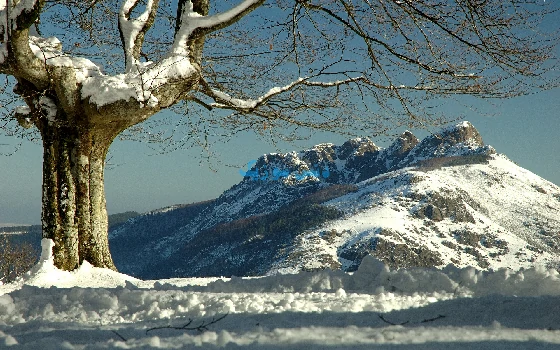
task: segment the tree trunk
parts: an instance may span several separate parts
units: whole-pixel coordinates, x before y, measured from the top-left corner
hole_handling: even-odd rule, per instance
[[[40,128],[43,140],[44,153],[43,166],[42,217],[43,237],[52,239],[54,243],[53,253],[55,265],[62,270],[74,270],[85,260],[97,267],[115,269],[109,250],[108,235],[108,221],[104,188],[104,162],[109,147],[114,137],[112,132],[97,130],[91,125],[83,125],[61,126],[45,119]]]

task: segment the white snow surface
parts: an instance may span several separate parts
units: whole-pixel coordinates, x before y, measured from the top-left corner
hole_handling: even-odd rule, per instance
[[[376,349],[381,348],[450,349],[551,349],[560,348],[560,280],[558,272],[538,267],[516,271],[501,269],[494,272],[480,271],[473,268],[415,269],[392,270],[368,255],[357,272],[351,274],[333,271],[312,272],[256,278],[210,279],[177,279],[153,281],[141,281],[113,271],[93,267],[86,262],[74,272],[60,271],[54,267],[51,253],[52,241],[44,239],[42,257],[32,271],[14,283],[0,286],[0,348],[15,349],[180,349],[184,348],[309,349]],[[181,328],[186,325],[201,330],[175,329],[166,326]]]

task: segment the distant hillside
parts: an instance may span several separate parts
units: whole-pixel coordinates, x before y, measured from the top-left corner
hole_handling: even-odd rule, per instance
[[[145,267],[141,274],[145,278],[152,278],[167,274],[168,277],[185,274],[192,276],[222,276],[226,271],[228,275],[261,275],[267,273],[272,266],[275,257],[292,244],[293,240],[299,233],[343,216],[343,212],[331,207],[320,205],[326,201],[357,189],[354,185],[334,185],[319,190],[280,208],[279,210],[269,213],[231,221],[216,225],[199,233],[166,259]],[[228,253],[222,256],[224,250]]]
[[[38,254],[40,253],[42,233],[41,225],[27,225],[23,226],[10,226],[0,227],[0,235],[6,234],[13,244],[27,243],[31,244],[36,249]],[[140,215],[140,213],[133,211],[128,211],[128,212],[113,214],[108,216],[109,227],[110,229],[115,229],[130,219]]]
[[[214,203],[214,200],[186,205],[178,205],[150,212],[131,219],[126,222],[111,229],[109,234],[110,242],[110,248],[116,265],[123,271],[133,268],[131,262],[137,263],[143,266],[152,266],[158,262],[154,253],[154,247],[158,245],[170,235],[178,230],[182,229],[184,225],[196,217],[207,208]]]
[[[37,252],[39,255],[41,246],[40,243],[42,234],[41,233],[41,225],[27,225],[25,226],[12,226],[0,227],[0,235],[6,235],[13,244],[18,244],[29,243]]]
[[[419,266],[471,265],[488,269],[506,266],[516,268],[540,264],[555,268],[559,267],[560,231],[560,188],[520,167],[484,144],[479,132],[467,121],[436,133],[420,141],[411,132],[405,132],[387,149],[378,148],[371,140],[362,138],[350,140],[342,145],[322,144],[305,151],[269,154],[260,157],[241,182],[226,191],[216,200],[184,206],[170,207],[132,219],[110,232],[111,247],[117,267],[125,273],[144,278],[196,276],[246,276],[329,268],[351,271],[357,268],[365,255],[372,254],[394,267]]]

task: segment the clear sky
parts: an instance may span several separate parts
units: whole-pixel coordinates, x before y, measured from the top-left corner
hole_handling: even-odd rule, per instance
[[[165,154],[157,154],[145,144],[129,141],[116,141],[111,148],[111,165],[106,171],[106,189],[109,214],[132,210],[142,212],[174,204],[195,202],[216,197],[242,179],[239,172],[248,162],[267,152],[296,150],[308,148],[317,143],[326,142],[341,144],[345,139],[341,136],[329,134],[317,134],[310,140],[300,142],[296,145],[280,143],[276,149],[271,143],[258,140],[252,133],[234,136],[228,143],[216,143],[212,149],[219,155],[218,162],[212,163],[213,171],[207,163],[200,164],[200,149],[180,150]],[[491,145],[521,166],[560,186],[560,88],[536,94],[491,103],[474,100],[473,105],[480,107],[476,111],[465,108],[454,107],[446,111],[451,115],[462,114],[478,129],[486,143]],[[0,156],[0,223],[36,224],[40,222],[41,172],[41,145],[27,142],[12,156]],[[389,139],[372,139],[377,145],[386,146]],[[426,132],[422,130],[412,130],[419,138],[425,136]],[[5,138],[0,138],[0,143],[10,142]],[[1,146],[7,152],[11,147]]]

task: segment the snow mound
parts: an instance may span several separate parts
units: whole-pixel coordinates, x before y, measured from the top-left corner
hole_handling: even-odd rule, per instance
[[[138,282],[139,280],[133,277],[122,274],[112,270],[95,267],[85,260],[79,268],[74,271],[63,271],[55,267],[52,252],[55,243],[49,239],[43,239],[41,242],[42,251],[39,261],[30,271],[12,285],[0,286],[0,292],[1,294],[1,288],[20,287],[24,285],[45,288],[53,287],[62,288],[70,288],[78,286],[86,288],[88,287],[97,288],[114,288],[120,286],[124,286],[133,281]]]

